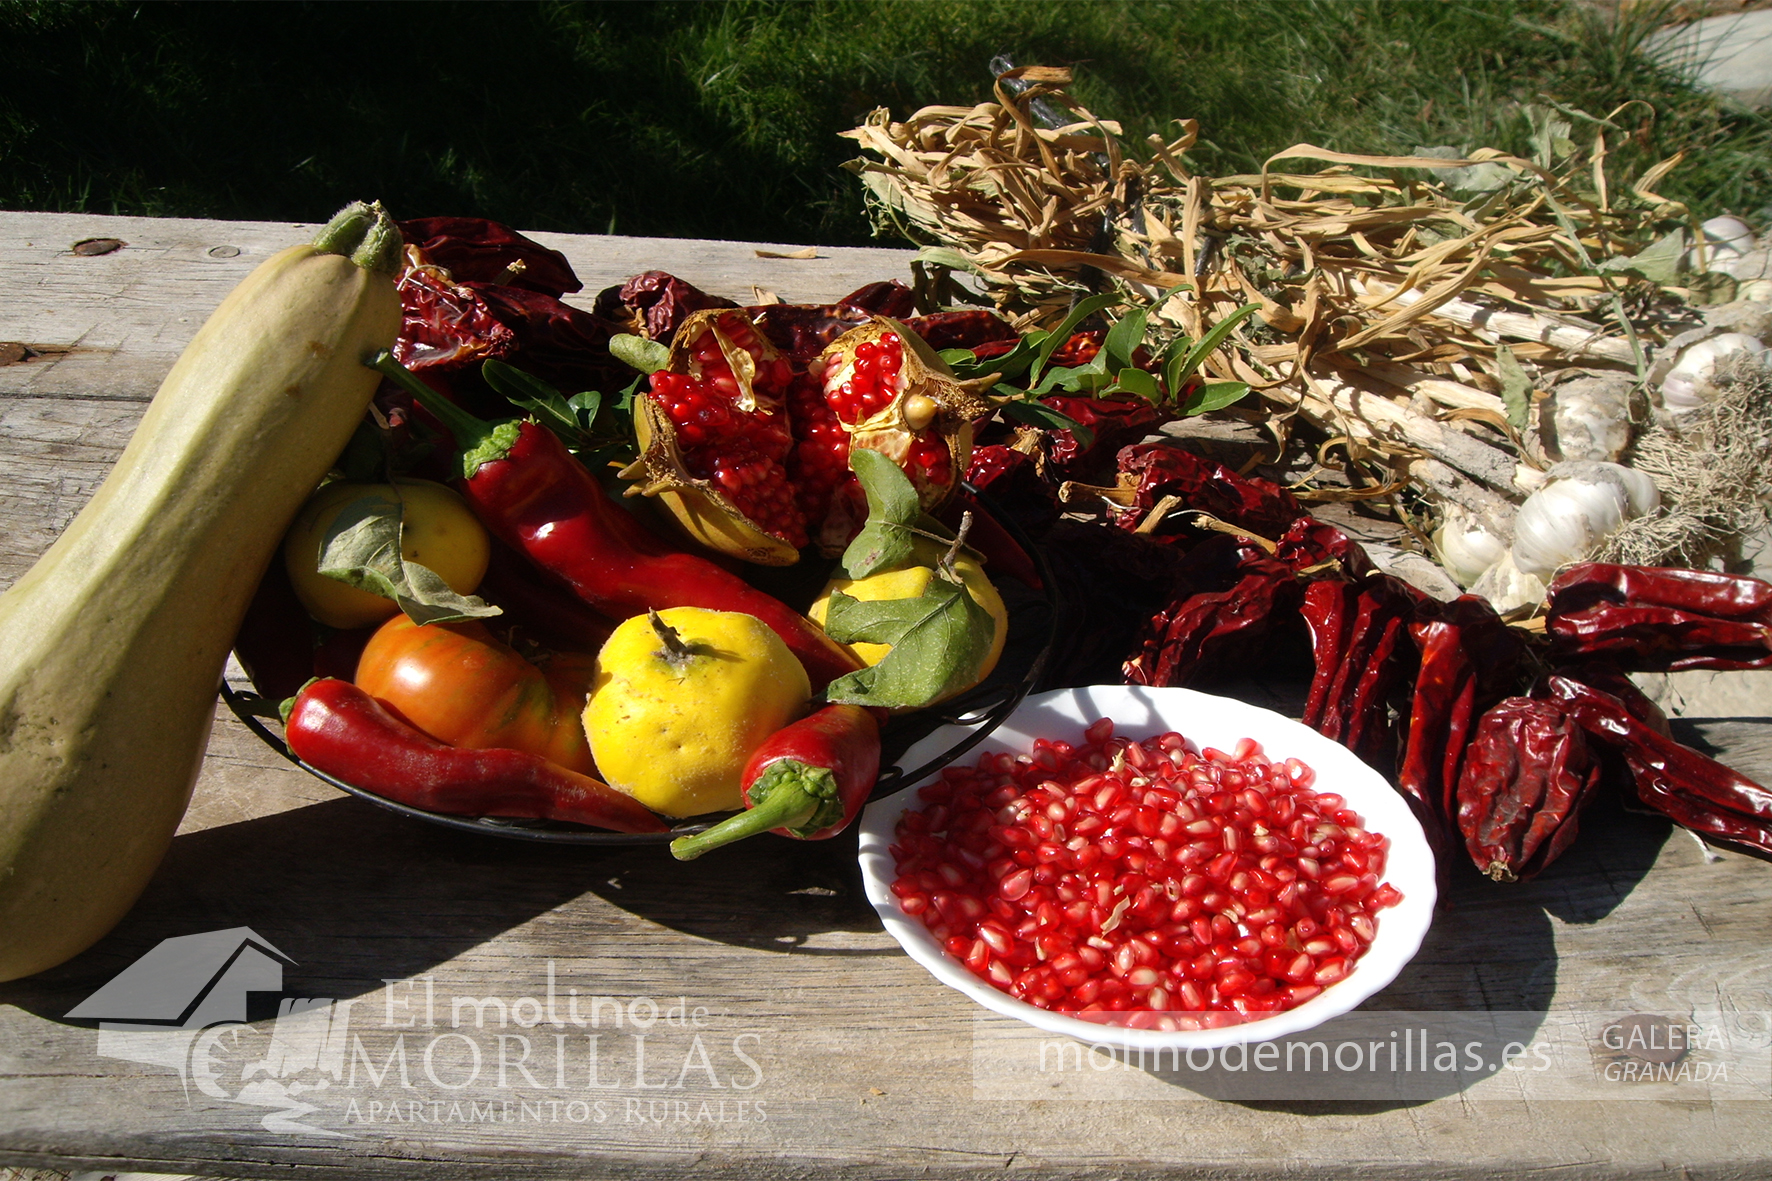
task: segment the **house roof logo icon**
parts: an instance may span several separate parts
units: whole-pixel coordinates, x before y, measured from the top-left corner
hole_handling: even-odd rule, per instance
[[[135,1027],[199,1029],[221,1022],[246,1022],[248,992],[282,992],[282,967],[296,962],[247,926],[215,931],[165,939],[66,1014],[66,1018],[122,1023]]]

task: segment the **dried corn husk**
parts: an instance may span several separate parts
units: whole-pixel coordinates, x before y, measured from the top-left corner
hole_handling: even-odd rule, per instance
[[[1691,221],[1686,208],[1656,193],[1678,155],[1625,183],[1606,172],[1607,119],[1592,120],[1591,147],[1556,110],[1538,110],[1538,147],[1531,160],[1491,150],[1424,149],[1411,156],[1354,155],[1302,143],[1272,157],[1257,174],[1210,177],[1193,173],[1185,158],[1199,131],[1191,119],[1129,152],[1119,125],[1095,116],[1069,95],[1070,71],[1029,66],[1001,76],[994,101],[970,107],[927,107],[899,123],[881,109],[850,133],[866,154],[851,165],[864,182],[879,223],[924,244],[923,263],[968,274],[981,296],[1022,327],[1053,327],[1078,295],[1113,288],[1140,306],[1185,283],[1150,316],[1154,334],[1199,338],[1248,301],[1262,309],[1202,366],[1208,379],[1246,380],[1263,400],[1269,430],[1284,445],[1301,421],[1338,446],[1366,489],[1413,487],[1428,499],[1501,520],[1544,480],[1538,405],[1567,368],[1641,383],[1658,344],[1696,322],[1674,281],[1687,236],[1664,233],[1668,222]],[[1069,125],[1043,127],[1031,113],[1035,100],[1072,112]],[[1321,499],[1349,494],[1325,487]]]

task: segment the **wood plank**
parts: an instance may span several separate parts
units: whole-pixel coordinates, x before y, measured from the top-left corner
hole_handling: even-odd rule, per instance
[[[65,966],[0,987],[0,1163],[40,1167],[138,1168],[213,1176],[624,1177],[973,1177],[1006,1170],[1038,1178],[1478,1177],[1517,1172],[1576,1177],[1759,1177],[1772,1169],[1772,1092],[1719,1100],[1700,1087],[1641,1102],[1578,1077],[1584,1100],[1520,1098],[1504,1070],[1402,1102],[1352,1101],[1325,1075],[1276,1100],[1208,1101],[1235,1076],[1095,1066],[1034,1098],[995,1098],[981,1088],[983,1057],[1011,1024],[938,984],[898,950],[861,895],[853,838],[725,850],[681,866],[656,849],[559,848],[469,836],[406,820],[339,793],[291,766],[221,710],[190,812],[149,892],[111,935]],[[1767,864],[1732,852],[1712,861],[1685,835],[1609,799],[1591,811],[1571,852],[1539,880],[1505,887],[1456,870],[1445,909],[1416,960],[1366,1007],[1374,1013],[1517,1011],[1533,1031],[1578,1012],[1641,1011],[1711,1020],[1721,1012],[1772,1013]],[[44,548],[103,477],[197,309],[220,297],[221,269],[301,237],[300,228],[0,213],[0,291],[40,290],[23,308],[0,307],[0,336],[86,324],[63,342],[107,341],[106,350],[0,368],[0,446],[15,480],[0,510],[0,582],[10,582]],[[245,1063],[270,1059],[271,1012],[208,1046],[196,1072],[101,1054],[98,1029],[63,1015],[164,938],[246,925],[296,961],[284,970],[285,996],[351,1002],[347,1021],[382,1083],[348,1052],[335,1078],[317,1065],[260,1074],[316,1107],[303,1131],[265,1127],[273,1108],[243,1100]],[[1691,720],[1689,733],[1745,772],[1772,780],[1772,724],[1752,716]],[[625,273],[668,257],[694,266],[698,244],[560,241],[589,281],[598,259]],[[619,999],[623,1025],[602,1005],[595,1029],[544,1020],[551,968],[556,1000]],[[82,236],[122,236],[139,254],[100,272],[60,250]],[[790,264],[744,258],[745,247],[726,243],[718,282],[773,281]],[[706,1010],[701,1030],[628,1020],[677,999]],[[829,298],[880,275],[858,256],[850,273],[831,266],[810,298]],[[437,1028],[402,1023],[428,978],[437,999]],[[458,998],[501,1000],[478,1026],[471,1003],[451,1025]],[[525,996],[541,1001],[541,1025],[509,1020]],[[601,1091],[588,1086],[590,1034],[599,1036]],[[566,1087],[557,1086],[554,1034],[567,1036]],[[1298,685],[1251,687],[1284,709]],[[479,1076],[455,1090],[467,1073],[469,1039],[483,1057]],[[406,1035],[409,1089],[389,1059]],[[242,256],[212,259],[212,244],[242,245]],[[701,1033],[707,1069],[690,1056]]]

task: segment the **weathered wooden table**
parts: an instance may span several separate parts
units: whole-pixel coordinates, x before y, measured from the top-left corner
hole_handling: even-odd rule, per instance
[[[0,987],[0,1162],[269,1178],[302,1168],[352,1176],[1139,1176],[1768,1176],[1772,1165],[1772,865],[1731,853],[1711,862],[1691,838],[1613,804],[1595,810],[1572,854],[1536,883],[1504,887],[1456,874],[1448,905],[1415,962],[1362,1013],[1314,1033],[1324,1051],[1278,1070],[1245,1061],[1130,1061],[1029,1036],[934,982],[887,938],[861,894],[852,839],[748,847],[680,866],[659,850],[548,847],[449,833],[347,798],[287,765],[222,710],[182,833],[146,895],[114,932],[66,966]],[[309,236],[295,226],[0,213],[0,448],[9,470],[0,523],[0,585],[22,574],[97,487],[173,358],[226,291],[270,251]],[[719,293],[747,299],[754,284],[795,300],[831,299],[867,281],[904,274],[904,251],[821,248],[817,260],[761,259],[748,244],[537,235],[568,254],[590,293],[645,268],[665,268]],[[1684,732],[1748,774],[1772,782],[1772,682],[1734,718],[1684,718]],[[127,244],[97,257],[72,251],[74,242],[107,236]],[[1655,1014],[1683,1026],[1611,1026],[1621,1013]],[[143,978],[180,951],[188,974]],[[1457,1062],[1436,1058],[1456,1029]]]

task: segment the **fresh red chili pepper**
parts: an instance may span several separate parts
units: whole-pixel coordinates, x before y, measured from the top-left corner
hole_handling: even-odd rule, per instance
[[[508,622],[528,636],[556,649],[596,653],[612,631],[615,623],[591,608],[558,581],[537,570],[507,546],[495,542],[487,571],[477,593],[504,610],[503,622]]]
[[[345,680],[323,679],[311,682],[295,697],[284,726],[289,749],[309,765],[369,792],[409,806],[452,815],[550,819],[634,833],[666,831],[669,826],[635,800],[593,778],[567,770],[536,755],[508,749],[457,749],[423,734],[375,699]]]
[[[744,811],[700,833],[672,841],[671,852],[678,860],[691,860],[719,846],[768,830],[783,836],[812,841],[836,836],[852,822],[875,785],[880,759],[879,725],[872,713],[860,706],[833,704],[775,733],[752,754],[742,773]]]
[[[561,580],[591,607],[619,621],[649,610],[688,606],[754,615],[776,632],[803,663],[815,690],[862,665],[856,657],[830,639],[817,624],[713,562],[674,549],[610,499],[592,475],[551,432],[532,421],[489,424],[454,406],[384,356],[374,366],[400,383],[448,426],[462,452],[462,493],[479,518],[500,539]]]
[[[1639,800],[1696,833],[1737,844],[1764,855],[1772,855],[1772,791],[1665,735],[1634,715],[1617,697],[1555,673],[1546,678],[1539,692],[1566,705],[1589,736],[1621,752],[1632,774]]]
[[[1555,860],[1577,833],[1579,814],[1598,786],[1601,766],[1591,755],[1581,727],[1563,702],[1512,696],[1485,713],[1477,724],[1457,787],[1458,823],[1476,867],[1498,882],[1529,879]]]
[[[1772,582],[1708,571],[1585,563],[1566,570],[1550,585],[1546,627],[1556,656],[1605,655],[1630,671],[1772,668]]]

